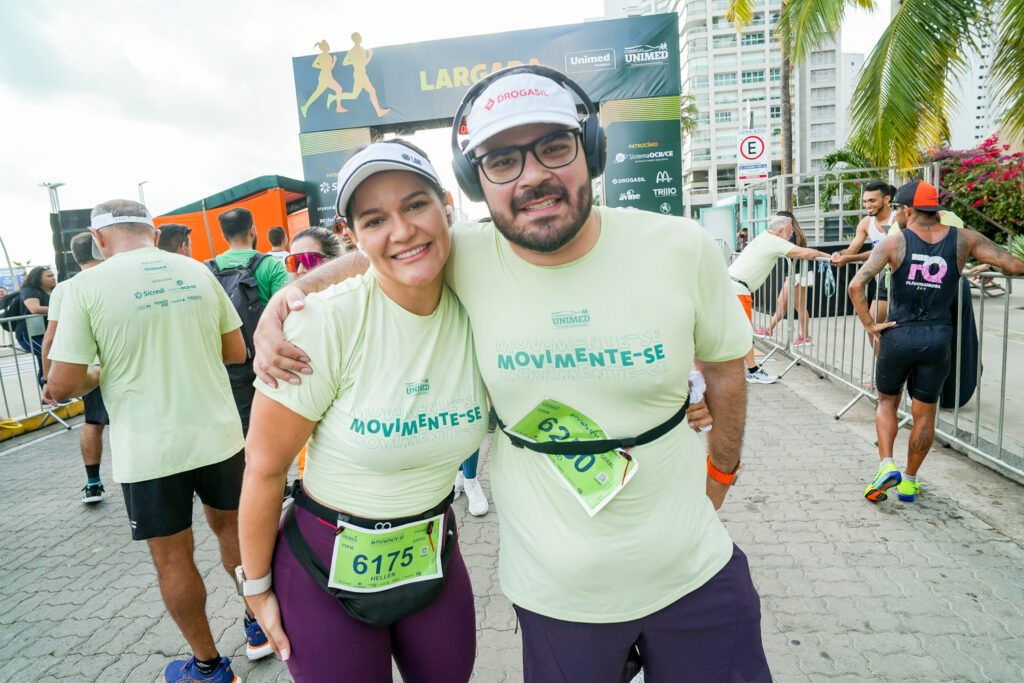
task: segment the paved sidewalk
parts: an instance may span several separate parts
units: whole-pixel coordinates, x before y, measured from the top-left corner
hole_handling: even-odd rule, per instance
[[[951,451],[936,448],[921,471],[923,496],[911,505],[892,500],[875,506],[863,500],[861,492],[877,466],[868,403],[857,407],[839,423],[830,414],[847,400],[843,392],[797,367],[777,385],[751,387],[744,477],[721,512],[737,543],[746,551],[762,601],[764,642],[776,681],[907,680],[1024,681],[1024,488]],[[185,654],[184,642],[163,607],[146,545],[131,542],[119,488],[112,484],[108,460],[102,470],[109,489],[106,501],[89,509],[78,502],[83,479],[77,430],[26,446],[37,434],[8,441],[0,452],[4,472],[0,502],[0,681],[155,681],[170,658]],[[474,682],[521,681],[519,641],[511,608],[497,586],[497,512],[478,519],[466,516],[464,500],[457,500],[463,548],[477,598],[478,656]],[[197,560],[210,592],[207,609],[219,647],[245,682],[290,681],[285,666],[273,659],[251,664],[245,659],[241,604],[219,562],[216,545],[196,506]],[[896,448],[905,450],[905,431]],[[486,455],[481,464],[486,489]]]

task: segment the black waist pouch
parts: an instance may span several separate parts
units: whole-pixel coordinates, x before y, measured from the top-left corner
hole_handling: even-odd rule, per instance
[[[449,508],[453,498],[453,492],[432,509],[411,517],[389,520],[372,520],[344,514],[326,507],[311,499],[305,493],[299,480],[295,480],[291,494],[297,505],[329,523],[335,520],[365,528],[372,528],[383,522],[395,527],[444,514],[444,530],[440,536],[442,576],[432,579],[408,583],[385,590],[370,593],[354,592],[328,586],[328,569],[305,540],[294,517],[294,506],[290,506],[285,514],[282,527],[285,539],[291,551],[305,570],[321,588],[336,598],[350,617],[375,626],[387,626],[428,607],[442,591],[453,551],[457,542],[454,515]]]

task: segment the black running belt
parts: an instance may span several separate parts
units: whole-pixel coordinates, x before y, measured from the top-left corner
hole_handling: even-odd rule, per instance
[[[500,428],[510,440],[513,446],[551,455],[587,455],[601,453],[621,448],[627,450],[633,447],[649,443],[668,433],[685,419],[689,401],[688,397],[678,412],[663,423],[635,437],[628,438],[581,441],[555,441],[539,443],[530,442],[508,432],[499,415],[497,422]]]
[[[730,279],[744,286],[747,290],[751,292],[753,291],[751,287],[745,282],[735,277],[730,276]]]

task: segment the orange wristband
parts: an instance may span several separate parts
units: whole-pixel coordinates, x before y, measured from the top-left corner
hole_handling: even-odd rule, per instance
[[[710,459],[710,455],[707,456],[707,474],[715,481],[724,485],[730,486],[735,484],[739,476],[742,469],[742,462],[737,463],[736,469],[731,473],[725,473],[717,469],[712,463]]]

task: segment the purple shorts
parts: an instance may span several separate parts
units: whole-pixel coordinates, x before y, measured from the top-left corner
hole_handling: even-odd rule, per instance
[[[471,584],[457,541],[448,566],[444,589],[428,607],[387,627],[373,626],[350,617],[336,599],[314,582],[292,553],[283,535],[279,532],[273,558],[273,587],[280,604],[283,627],[291,644],[291,655],[286,665],[297,683],[326,681],[362,683],[392,683],[392,657],[404,679],[421,683],[464,683],[469,680],[475,658],[476,639],[475,616]],[[295,518],[306,542],[329,568],[334,541],[334,524],[324,522],[303,508],[295,506]]]
[[[734,545],[733,556],[723,569],[702,586],[670,605],[643,618],[619,623],[583,623],[558,620],[515,606],[522,630],[525,683],[629,683],[642,664],[646,683],[689,681],[715,682],[768,682],[772,680],[761,641],[759,597],[753,585],[745,555]]]

